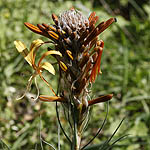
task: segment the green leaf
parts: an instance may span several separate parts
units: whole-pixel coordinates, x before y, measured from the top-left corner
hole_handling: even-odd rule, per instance
[[[140,121],[140,123],[139,121],[136,125],[135,123],[135,126],[134,126],[130,129],[128,133],[132,135],[133,136],[147,136],[148,134],[148,129],[146,125],[144,124],[146,123],[144,123]]]

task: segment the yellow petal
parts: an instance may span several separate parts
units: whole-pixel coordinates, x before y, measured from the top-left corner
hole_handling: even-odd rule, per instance
[[[62,32],[63,34],[67,34],[66,33],[63,29]]]
[[[32,50],[40,46],[42,46],[40,45],[45,43],[40,39],[36,39],[38,40],[35,40],[31,43],[30,50]]]
[[[49,26],[49,30],[50,29],[56,32],[56,30],[53,26]]]
[[[21,53],[27,62],[32,66],[30,57],[29,56],[29,52],[24,43],[20,41],[16,40],[15,42],[14,40],[14,43],[16,47],[16,49],[17,49],[19,53]]]
[[[36,52],[41,45],[45,43],[41,40],[39,39],[35,40],[31,43],[30,49],[29,56],[32,62],[33,65],[35,62],[35,60]]]
[[[53,38],[57,40],[59,39],[59,35],[52,31],[48,31],[47,33]]]
[[[66,50],[66,52],[71,59],[73,60],[72,52],[68,50]]]
[[[40,66],[42,60],[47,56],[53,54],[61,56],[63,55],[58,51],[54,50],[50,50],[50,51],[45,52],[40,59],[38,63],[38,66]]]
[[[59,51],[53,50],[49,50],[51,51],[48,51],[44,54],[45,56],[53,54],[58,55],[62,57],[62,55]]]
[[[22,53],[26,48],[25,44],[22,42],[18,40],[17,40],[15,41],[14,42],[14,43],[19,53]]]
[[[67,70],[67,66],[61,61],[60,62],[60,66],[63,71],[66,71]]]
[[[41,66],[40,64],[40,67],[48,71],[52,74],[55,75],[55,70],[53,66],[48,62],[44,62],[44,64],[43,62]]]

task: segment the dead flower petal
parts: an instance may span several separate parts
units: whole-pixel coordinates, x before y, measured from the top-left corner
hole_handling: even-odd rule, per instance
[[[58,55],[62,57],[62,54],[58,51],[54,50],[50,50],[50,51],[45,52],[40,59],[38,63],[38,65],[39,67],[42,61],[46,56],[54,54],[52,55]]]
[[[41,45],[45,43],[44,42],[42,40],[38,39],[36,40],[35,40],[31,43],[29,56],[32,62],[32,65],[34,65],[35,61],[36,52]]]
[[[95,82],[95,81],[97,74],[101,73],[100,67],[102,52],[103,52],[103,48],[101,46],[98,51],[98,55],[96,61],[92,70],[90,78],[90,82]]]
[[[41,68],[42,68],[48,71],[52,74],[55,75],[55,70],[53,66],[48,62],[45,62],[41,64],[40,67]]]
[[[53,96],[40,95],[39,98],[41,101],[50,102],[57,102],[55,101],[61,102],[65,102],[65,99],[63,97]]]
[[[92,100],[88,101],[88,106],[89,106],[99,103],[105,102],[110,100],[111,98],[112,100],[113,94],[107,94],[109,95],[102,96]]]
[[[18,40],[17,40],[15,41],[14,42],[15,46],[19,53],[21,53],[21,54],[30,65],[32,66],[31,58],[29,56],[29,52],[24,43]]]
[[[42,32],[38,27],[26,22],[23,24],[32,31],[38,34],[44,35],[42,33]]]

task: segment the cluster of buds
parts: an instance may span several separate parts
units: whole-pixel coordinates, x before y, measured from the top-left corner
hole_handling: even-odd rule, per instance
[[[29,64],[36,70],[35,74],[39,74],[40,76],[49,87],[51,87],[49,83],[45,80],[41,73],[43,69],[45,69],[54,74],[54,70],[49,62],[41,63],[42,59],[46,56],[50,54],[57,60],[59,67],[59,85],[58,94],[57,96],[52,88],[50,89],[54,92],[54,96],[47,96],[41,95],[37,97],[42,101],[46,101],[48,102],[57,101],[62,103],[68,111],[71,111],[72,118],[73,122],[76,122],[77,134],[76,138],[78,145],[80,145],[81,135],[86,118],[87,118],[89,107],[94,104],[107,101],[111,99],[113,95],[111,94],[105,95],[92,100],[89,97],[89,84],[95,83],[96,76],[100,73],[101,75],[101,70],[100,68],[102,52],[103,52],[104,43],[102,40],[98,40],[98,35],[104,31],[107,28],[114,22],[116,22],[116,18],[111,18],[105,22],[102,22],[96,26],[99,17],[93,11],[90,15],[88,19],[79,11],[72,8],[69,10],[64,12],[58,17],[54,14],[52,14],[52,18],[54,22],[54,25],[49,25],[44,23],[35,25],[28,23],[24,23],[27,28],[36,33],[46,37],[55,45],[55,51],[48,47],[48,52],[44,53],[37,66],[33,63],[36,61],[31,61]],[[26,53],[25,58],[29,58],[29,54],[33,60],[36,50],[31,50],[31,55],[30,52]],[[42,44],[46,44],[50,43],[41,41],[41,42],[38,46],[37,43],[29,49],[35,49],[39,48]],[[23,53],[25,48],[16,48]],[[15,45],[19,45],[19,41],[18,40]],[[74,111],[75,115],[72,115]]]

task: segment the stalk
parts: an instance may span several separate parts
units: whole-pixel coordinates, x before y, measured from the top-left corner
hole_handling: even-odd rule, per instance
[[[40,59],[36,68],[34,63],[32,65],[33,69],[37,71],[38,74],[41,78],[48,86],[51,90],[55,96],[42,96],[44,95],[39,96],[40,101],[53,102],[60,102],[64,107],[64,111],[69,113],[66,118],[71,131],[72,131],[71,135],[67,134],[66,133],[61,124],[59,117],[59,112],[57,112],[58,121],[63,132],[69,142],[71,146],[71,150],[80,150],[82,133],[84,128],[86,125],[89,112],[89,107],[95,104],[108,101],[112,98],[112,94],[105,95],[92,100],[89,98],[89,94],[90,90],[89,85],[95,82],[97,75],[102,73],[100,66],[101,62],[101,58],[104,46],[104,42],[102,40],[98,40],[98,35],[104,31],[107,28],[114,22],[116,22],[116,18],[111,18],[105,22],[101,22],[96,27],[96,23],[99,17],[93,11],[88,18],[79,11],[72,8],[69,10],[64,12],[58,17],[54,14],[52,14],[52,18],[54,22],[54,25],[50,25],[43,23],[36,26],[29,23],[24,23],[27,28],[36,33],[46,37],[50,39],[54,45],[55,49],[48,47],[48,52],[44,53]],[[59,83],[58,97],[50,85],[45,79],[42,74],[43,69],[48,70],[51,74],[55,74],[54,67],[49,62],[41,63],[44,57],[51,54],[55,58],[58,64],[59,68]],[[17,41],[17,47],[21,53],[25,54],[25,59],[29,61],[28,57],[36,54],[38,48],[44,44],[49,44],[49,42],[44,42],[40,40],[32,42],[31,48],[32,48],[30,53],[26,52],[23,44]],[[35,56],[33,62],[35,62]]]

